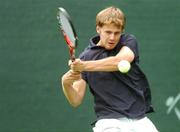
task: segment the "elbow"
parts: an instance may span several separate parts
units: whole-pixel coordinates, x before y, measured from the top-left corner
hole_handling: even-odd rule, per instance
[[[70,105],[74,108],[78,108],[79,107],[81,103],[76,103],[70,102]]]
[[[70,105],[75,108],[79,107],[80,106],[82,101],[80,100],[68,100]]]
[[[78,108],[80,106],[76,104],[72,104],[70,105],[74,108]]]

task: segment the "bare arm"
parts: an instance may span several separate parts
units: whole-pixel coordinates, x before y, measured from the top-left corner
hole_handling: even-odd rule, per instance
[[[123,47],[122,47],[118,54],[115,56],[105,58],[100,60],[90,61],[84,61],[78,60],[72,63],[71,68],[72,69],[76,71],[117,71],[118,69],[118,67],[117,66],[121,59],[122,60],[126,60],[130,62],[132,62],[134,59],[134,55],[133,51],[129,48],[125,46]]]
[[[67,99],[72,106],[76,107],[80,105],[84,97],[86,88],[86,82],[82,79],[81,78],[81,73],[77,72],[72,72],[71,70],[69,71],[65,74],[63,76],[61,81],[62,83],[63,91]]]

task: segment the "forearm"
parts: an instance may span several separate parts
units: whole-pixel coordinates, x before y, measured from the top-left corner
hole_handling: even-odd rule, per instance
[[[76,107],[81,104],[82,101],[84,96],[85,90],[85,85],[86,85],[84,81],[81,78],[81,73],[77,72],[72,72],[74,71],[70,70],[62,76],[61,81],[62,86],[64,94],[69,102],[72,106]]]
[[[111,71],[117,71],[118,69],[117,64],[118,66],[118,64],[121,59],[122,58],[120,58],[116,56],[112,56],[114,57],[109,57],[104,59],[92,61],[85,61],[84,64],[84,71],[108,71],[106,72]]]
[[[76,107],[80,105],[81,101],[80,102],[80,97],[78,93],[78,91],[77,91],[73,88],[73,84],[65,84],[62,80],[62,85],[64,94],[66,97],[68,101],[72,106]]]
[[[118,63],[122,60],[126,60],[130,62],[132,62],[134,58],[134,54],[128,47],[124,46],[116,56],[113,56],[98,60],[82,61],[80,59],[76,59],[73,63],[72,61],[71,68],[72,70],[77,71],[105,71],[109,72],[114,71],[118,71]]]

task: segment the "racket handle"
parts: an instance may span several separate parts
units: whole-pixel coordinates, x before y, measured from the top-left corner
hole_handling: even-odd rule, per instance
[[[75,61],[75,55],[73,55],[72,54],[71,59],[72,62]]]

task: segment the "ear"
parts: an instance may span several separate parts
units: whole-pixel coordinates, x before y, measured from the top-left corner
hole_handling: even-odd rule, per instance
[[[100,27],[98,26],[96,26],[96,30],[99,35],[100,33]]]

